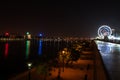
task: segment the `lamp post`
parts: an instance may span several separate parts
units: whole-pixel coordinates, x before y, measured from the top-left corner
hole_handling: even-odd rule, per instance
[[[64,63],[65,51],[63,49],[62,53],[63,61],[63,73],[64,71]]]
[[[61,60],[60,62],[61,58],[63,62],[63,73],[64,71],[64,55],[65,51],[60,51],[59,57],[58,60],[59,65],[57,66],[59,67],[58,72],[58,78],[57,76],[58,80],[60,80],[61,68],[60,63],[61,65]]]
[[[28,80],[30,80],[30,75],[31,77],[30,73],[31,67],[32,67],[32,63],[27,63],[29,72],[28,73]]]

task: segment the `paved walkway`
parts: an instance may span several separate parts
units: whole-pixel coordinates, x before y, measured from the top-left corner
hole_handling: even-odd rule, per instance
[[[91,60],[92,61],[88,60],[81,60],[79,59],[76,63],[75,61],[72,65],[74,66],[68,67],[64,67],[64,73],[63,71],[63,67],[60,68],[61,72],[60,77],[64,80],[93,80],[93,61]],[[51,76],[47,76],[46,80],[57,80],[57,78],[59,70],[58,68],[54,68],[51,72]],[[25,72],[25,73],[19,75],[9,80],[28,80],[28,76],[29,78],[28,73],[29,72]],[[39,73],[38,75],[35,70],[35,68],[31,70],[31,80],[41,80],[42,79],[42,75],[41,77]],[[90,67],[88,68],[90,69],[87,69],[88,63]]]
[[[76,62],[72,62],[74,63],[70,66],[72,67],[64,67],[64,73],[63,71],[63,67],[60,68],[60,73],[61,71],[60,75],[61,79],[59,79],[57,78],[59,71],[59,69],[57,68],[53,68],[51,72],[50,71],[51,75],[46,77],[46,80],[107,80],[106,72],[105,72],[103,64],[98,50],[97,49],[96,45],[95,44],[91,45],[94,46],[93,50],[91,51],[83,51],[83,56],[82,56],[83,58],[81,58]],[[40,76],[42,75],[36,73],[36,68],[35,68],[31,70],[31,73],[30,80],[43,80],[43,76]],[[28,72],[25,72],[13,78],[9,79],[10,80],[29,80],[28,77]],[[84,59],[84,56],[85,55],[87,54],[88,55],[92,55],[90,56],[94,59]]]

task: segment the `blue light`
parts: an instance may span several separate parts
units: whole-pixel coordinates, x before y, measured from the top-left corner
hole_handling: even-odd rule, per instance
[[[42,37],[43,36],[40,32],[39,36]]]
[[[42,53],[42,40],[39,40],[39,45],[38,54],[41,55]]]

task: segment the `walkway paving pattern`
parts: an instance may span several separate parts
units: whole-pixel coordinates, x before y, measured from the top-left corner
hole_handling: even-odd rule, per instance
[[[46,80],[108,80],[106,74],[105,69],[102,62],[101,57],[97,48],[96,44],[94,42],[90,43],[92,44],[91,47],[93,47],[91,51],[84,51],[82,52],[83,56],[81,56],[81,57],[78,61],[74,62],[73,63],[71,66],[72,67],[64,67],[64,71],[63,72],[63,67],[60,68],[61,72],[60,76],[61,78],[59,79],[57,78],[59,70],[58,68],[53,68],[51,72],[50,71],[51,75],[46,77]],[[43,77],[39,74],[36,73],[36,68],[32,68],[34,69],[31,69],[31,73],[30,80],[43,80]],[[25,72],[21,74],[10,79],[8,80],[29,80],[28,77],[28,72]],[[92,59],[87,58],[89,59],[84,59],[84,55],[90,55],[88,56]]]

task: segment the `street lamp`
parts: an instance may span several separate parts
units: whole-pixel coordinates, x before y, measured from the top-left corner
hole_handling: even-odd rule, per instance
[[[30,80],[30,72],[32,65],[32,63],[27,63],[28,69],[29,69],[28,76],[28,80]]]
[[[64,63],[65,51],[63,49],[62,53],[63,59],[63,73],[64,71]]]

